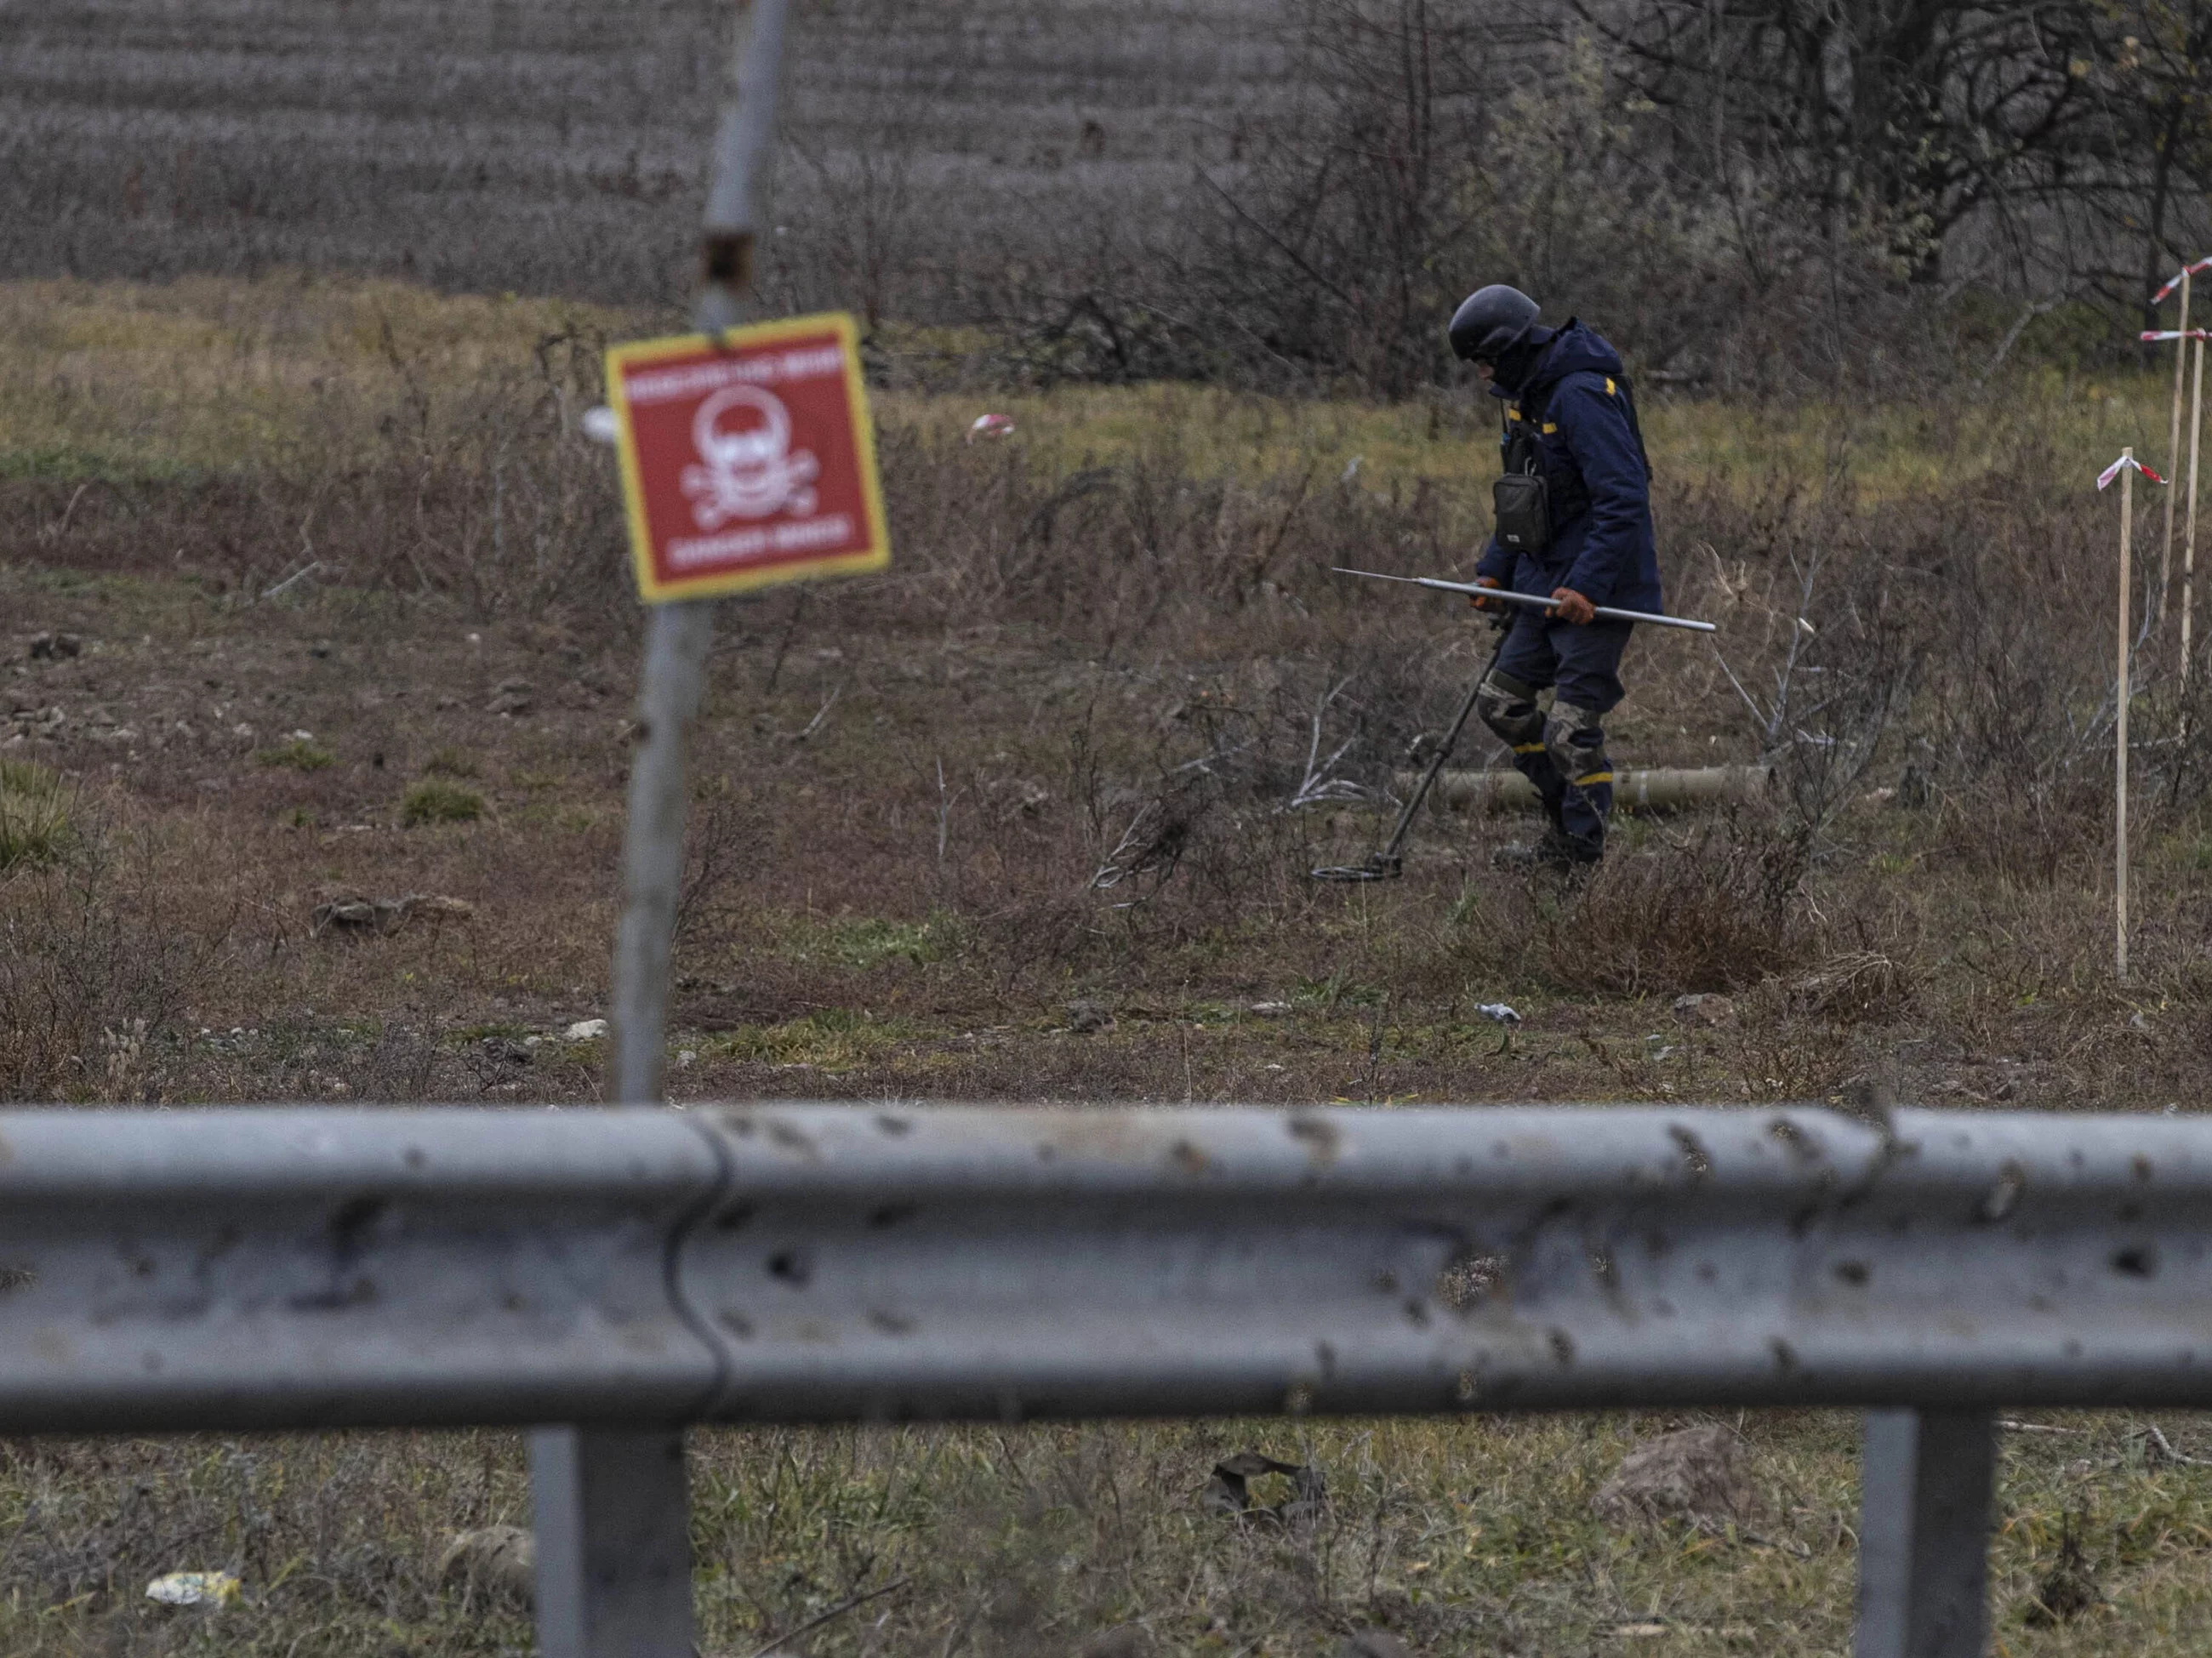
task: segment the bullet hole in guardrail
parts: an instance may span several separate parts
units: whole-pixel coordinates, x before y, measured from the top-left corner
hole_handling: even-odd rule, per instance
[[[2002,1221],[2012,1213],[2026,1187],[2027,1179],[2025,1171],[2016,1161],[2008,1161],[2002,1167],[1997,1181],[1984,1199],[1978,1213],[1981,1221],[1988,1224]]]
[[[502,1295],[501,1301],[503,1309],[510,1313],[519,1313],[524,1310],[526,1304],[525,1297],[519,1291],[510,1291]]]
[[[130,1269],[133,1276],[139,1278],[149,1278],[156,1273],[156,1265],[150,1257],[140,1256],[131,1260]]]
[[[2153,1177],[2153,1166],[2149,1159],[2144,1155],[2137,1154],[2131,1160],[2130,1167],[2134,1178],[2140,1182],[2148,1183]]]
[[[1430,1325],[1431,1316],[1426,1304],[1420,1297],[1410,1297],[1404,1303],[1404,1311],[1408,1321],[1415,1328],[1425,1328]]]
[[[810,1158],[819,1156],[814,1140],[793,1125],[779,1120],[771,1120],[769,1126],[770,1138],[779,1148],[796,1152]]]
[[[1285,1414],[1300,1416],[1311,1412],[1314,1402],[1313,1388],[1308,1384],[1297,1382],[1285,1392],[1283,1408]]]
[[[870,1323],[881,1333],[896,1337],[902,1337],[911,1333],[915,1327],[914,1321],[899,1314],[885,1310],[877,1309],[870,1312],[868,1315]]]
[[[805,1252],[798,1250],[785,1250],[772,1255],[768,1261],[768,1271],[771,1276],[794,1287],[804,1287],[811,1280],[812,1263]]]
[[[1778,1369],[1785,1372],[1794,1371],[1799,1363],[1794,1351],[1786,1341],[1779,1338],[1774,1338],[1770,1340],[1770,1348]]]
[[[756,1131],[756,1124],[750,1116],[739,1112],[732,1112],[725,1114],[722,1119],[723,1126],[734,1134],[741,1138],[750,1137]]]
[[[1335,1373],[1336,1354],[1333,1345],[1325,1340],[1316,1343],[1316,1363],[1324,1379],[1332,1378]]]
[[[732,1308],[723,1308],[716,1314],[717,1322],[731,1333],[741,1339],[750,1339],[755,1333],[755,1327],[751,1320],[740,1311]]]
[[[1575,1206],[1572,1199],[1565,1195],[1549,1199],[1539,1212],[1539,1222],[1550,1221],[1562,1218],[1572,1212]]]
[[[1608,1290],[1617,1290],[1619,1286],[1616,1264],[1610,1250],[1601,1247],[1589,1251],[1589,1265],[1593,1276],[1601,1286]]]
[[[1695,1184],[1710,1175],[1711,1164],[1709,1156],[1696,1135],[1683,1127],[1673,1126],[1668,1129],[1669,1135],[1681,1152],[1691,1181]]]
[[[35,1268],[23,1266],[0,1264],[0,1296],[31,1287],[38,1281]]]
[[[1290,1134],[1306,1146],[1310,1158],[1317,1164],[1327,1165],[1334,1163],[1340,1151],[1341,1132],[1335,1124],[1324,1118],[1310,1116],[1292,1116],[1287,1124]]]
[[[1696,1275],[1702,1283],[1711,1284],[1717,1280],[1717,1270],[1711,1262],[1700,1262],[1696,1269]]]
[[[425,1166],[428,1161],[427,1154],[420,1146],[408,1146],[403,1153],[403,1161],[410,1169],[418,1169]]]
[[[868,1226],[877,1229],[887,1228],[914,1219],[920,1212],[919,1205],[911,1201],[896,1201],[880,1206],[870,1212],[867,1220]]]
[[[1821,1155],[1820,1148],[1799,1126],[1786,1117],[1777,1117],[1770,1121],[1765,1131],[1769,1138],[1789,1149],[1802,1161],[1817,1161]]]
[[[1206,1173],[1210,1166],[1210,1160],[1203,1149],[1188,1139],[1176,1141],[1170,1154],[1176,1165],[1187,1175],[1198,1175]]]
[[[386,1199],[374,1195],[363,1195],[347,1199],[332,1215],[328,1227],[341,1248],[358,1248],[362,1233],[374,1225],[389,1206]]]
[[[1036,1148],[1036,1155],[1040,1162],[1049,1163],[1054,1160],[1057,1155],[1057,1147],[1049,1142],[1039,1142]]]
[[[1462,1250],[1440,1272],[1432,1291],[1437,1299],[1455,1312],[1468,1313],[1493,1294],[1509,1289],[1509,1261],[1504,1255]]]
[[[1454,1392],[1455,1402],[1462,1405],[1469,1405],[1474,1402],[1478,1394],[1478,1380],[1472,1370],[1463,1369],[1457,1375]]]
[[[1576,1354],[1575,1344],[1570,1335],[1563,1330],[1554,1328],[1549,1333],[1548,1343],[1556,1362],[1562,1366],[1571,1365],[1574,1361]]]
[[[714,1224],[718,1231],[732,1232],[741,1229],[750,1222],[757,1212],[753,1205],[740,1201],[723,1210],[715,1217]]]
[[[2069,1337],[2062,1344],[2062,1354],[2069,1360],[2078,1360],[2083,1356],[2084,1349],[2081,1342],[2078,1339]]]
[[[2148,1246],[2131,1246],[2115,1252],[2110,1261],[2113,1272],[2127,1276],[2146,1278],[2154,1276],[2156,1266],[2154,1253]]]
[[[1863,1287],[1870,1279],[1870,1269],[1865,1262],[1855,1260],[1846,1260],[1836,1263],[1832,1269],[1835,1277],[1844,1283],[1855,1287]]]
[[[1373,1281],[1376,1289],[1385,1295],[1396,1293],[1400,1287],[1400,1281],[1396,1272],[1388,1269],[1383,1269],[1376,1273]]]
[[[878,1114],[874,1120],[875,1126],[880,1133],[892,1137],[902,1136],[911,1132],[913,1124],[907,1120],[885,1114]]]
[[[1823,1206],[1816,1203],[1802,1206],[1794,1212],[1788,1224],[1792,1236],[1804,1236],[1821,1217],[1824,1212]]]

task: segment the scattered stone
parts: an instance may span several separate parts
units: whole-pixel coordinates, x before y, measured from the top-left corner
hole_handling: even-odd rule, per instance
[[[76,635],[64,632],[41,632],[30,641],[28,654],[32,659],[66,659],[78,657],[82,650],[82,640]]]
[[[416,914],[461,920],[475,914],[473,905],[456,898],[420,894],[378,900],[349,896],[318,904],[311,914],[311,936],[319,937],[331,930],[383,934],[396,932]]]
[[[1328,1503],[1325,1477],[1317,1467],[1280,1462],[1256,1452],[1237,1452],[1215,1466],[1201,1497],[1206,1509],[1248,1521],[1304,1525],[1319,1518]],[[1255,1503],[1248,1486],[1251,1479],[1270,1474],[1286,1476],[1291,1483],[1291,1493],[1284,1502],[1272,1505]]]
[[[1723,1426],[1706,1424],[1662,1435],[1632,1449],[1595,1496],[1593,1509],[1607,1525],[1626,1527],[1667,1519],[1685,1520],[1705,1529],[1753,1521],[1762,1509],[1745,1465],[1747,1459],[1740,1438]]]
[[[1281,1000],[1267,1000],[1252,1004],[1249,1011],[1255,1016],[1264,1017],[1279,1017],[1288,1016],[1292,1011],[1292,1003]]]
[[[603,1038],[608,1034],[609,1022],[604,1018],[591,1018],[573,1023],[562,1033],[565,1039],[573,1042],[590,1041]]]
[[[1079,999],[1069,1004],[1066,1011],[1069,1029],[1079,1034],[1091,1034],[1111,1029],[1115,1022],[1110,1011],[1102,1001]]]
[[[1075,1649],[1074,1658],[1149,1658],[1157,1649],[1150,1633],[1139,1625],[1124,1625],[1092,1636]]]
[[[1383,1630],[1368,1628],[1348,1637],[1339,1649],[1339,1658],[1415,1658],[1412,1649],[1400,1637]]]
[[[535,690],[530,682],[518,677],[501,682],[496,688],[486,711],[493,714],[511,716],[529,712],[535,706]]]
[[[442,1588],[458,1583],[469,1600],[481,1588],[492,1600],[527,1606],[533,1596],[534,1539],[529,1531],[512,1525],[496,1525],[460,1533],[453,1539],[438,1563],[437,1579]]]
[[[1687,1025],[1717,1029],[1732,1025],[1736,1018],[1734,1002],[1725,995],[1708,993],[1686,995],[1678,998],[1672,1005],[1672,1011],[1676,1019]]]

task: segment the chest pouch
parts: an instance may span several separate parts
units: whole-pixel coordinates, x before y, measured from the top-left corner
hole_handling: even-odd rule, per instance
[[[1493,484],[1496,536],[1500,545],[1522,554],[1542,555],[1551,545],[1551,517],[1548,484],[1540,468],[1534,439],[1522,432],[1510,435],[1505,445],[1505,472]]]

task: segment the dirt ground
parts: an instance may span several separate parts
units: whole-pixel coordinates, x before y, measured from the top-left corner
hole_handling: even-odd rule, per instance
[[[1513,816],[1424,816],[1401,882],[1332,887],[1305,878],[1375,843],[1412,738],[1448,717],[1488,643],[1462,614],[1345,595],[1330,562],[1454,569],[1486,474],[1464,408],[1316,408],[1148,389],[1010,400],[1024,435],[1002,450],[959,443],[975,404],[890,386],[881,401],[899,565],[890,580],[726,604],[700,745],[669,1074],[678,1097],[1444,1102],[1637,1099],[2201,1109],[2212,989],[2200,720],[2156,673],[2143,690],[2136,978],[2112,979],[2100,647],[2039,562],[2087,559],[2105,530],[2027,437],[1960,418],[1948,459],[1923,458],[1936,415],[1884,410],[1864,429],[1854,492],[1791,494],[1833,456],[1812,416],[1677,406],[1653,415],[1674,602],[1724,621],[1726,653],[1644,637],[1613,744],[1626,765],[1771,762],[1780,793],[1737,813],[1625,818],[1607,872],[1578,889],[1498,875],[1490,852],[1530,827]],[[573,436],[599,316],[290,281],[264,286],[8,289],[0,397],[0,1094],[71,1104],[290,1101],[592,1102],[604,1090],[605,1013],[639,629],[608,528],[605,456]],[[1690,1418],[1648,1414],[1461,1422],[1133,1424],[1094,1429],[702,1433],[693,1441],[702,1650],[744,1656],[822,1614],[811,1658],[1055,1655],[1133,1624],[1164,1654],[1312,1658],[1376,1625],[1425,1655],[1843,1651],[1856,1566],[1856,1424],[1839,1412],[1732,1416],[1760,1517],[1607,1524],[1591,1504],[1631,1447]],[[527,1519],[519,1442],[484,1434],[0,1442],[0,1649],[29,1654],[487,1655],[527,1649],[522,1611],[438,1576],[453,1532]],[[2008,1432],[1993,1608],[2006,1654],[2195,1651],[2212,1624],[2205,1428],[2173,1414],[2041,1417]],[[1334,1501],[1311,1527],[1229,1520],[1202,1497],[1214,1464],[1241,1448],[1322,1468]],[[179,1616],[142,1599],[155,1573],[207,1566],[241,1573],[239,1605]],[[2037,1609],[2071,1538],[2097,1594],[2055,1623]],[[2100,441],[2145,400],[2128,386],[2066,407]]]

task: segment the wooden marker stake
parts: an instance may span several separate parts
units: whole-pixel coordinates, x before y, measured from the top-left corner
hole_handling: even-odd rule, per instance
[[[2168,477],[2175,477],[2179,471],[2181,426],[2185,370],[2188,356],[2192,276],[2186,264],[2180,275],[2180,300],[2179,330],[2171,417]],[[2172,559],[2174,525],[2174,502],[2170,489],[2167,495],[2161,553],[2160,588],[2151,614],[2160,618],[2171,589]]]
[[[2179,671],[2182,686],[2186,687],[2191,670],[2193,604],[2193,570],[2197,508],[2198,469],[2203,396],[2205,341],[2201,336],[2193,342],[2194,362],[2183,568],[2183,588],[2180,632],[2181,654]],[[2172,491],[2168,490],[2169,511],[2172,505]],[[2192,343],[2184,341],[2185,349]]]
[[[2118,591],[2116,744],[2116,969],[2118,979],[2124,983],[2128,975],[2128,902],[2129,891],[2127,818],[2129,768],[2130,628],[2132,501],[2133,452],[2131,447],[2123,452],[2120,476],[2122,507]]]

